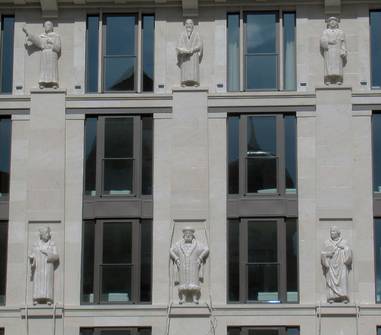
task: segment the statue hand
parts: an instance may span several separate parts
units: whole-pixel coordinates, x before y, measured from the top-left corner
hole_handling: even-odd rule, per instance
[[[180,260],[178,259],[177,258],[175,262],[178,267],[180,266]]]
[[[28,36],[29,35],[27,29],[26,30],[26,26],[25,24],[22,28],[22,31]]]

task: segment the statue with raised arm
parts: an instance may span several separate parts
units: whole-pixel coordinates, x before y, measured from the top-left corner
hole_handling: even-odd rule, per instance
[[[199,64],[201,60],[203,51],[203,44],[201,39],[198,33],[194,31],[194,24],[192,19],[187,19],[185,22],[185,30],[180,37],[176,48],[178,60],[178,64],[181,70],[181,86],[200,86],[199,71]]]
[[[326,241],[322,251],[321,252],[321,262],[326,280],[327,296],[328,303],[339,302],[349,303],[348,286],[348,278],[352,263],[352,251],[347,242],[347,241],[342,238],[340,230],[333,225],[330,229],[330,238]]]
[[[178,285],[179,303],[182,304],[187,300],[187,297],[191,298],[194,303],[198,304],[199,302],[201,287],[200,285],[203,280],[204,274],[204,265],[209,253],[208,247],[197,241],[194,234],[196,230],[188,227],[183,230],[183,239],[177,242],[170,250],[170,256],[174,263],[175,264],[176,274],[175,284]]]
[[[33,247],[28,259],[30,261],[33,284],[33,304],[46,304],[51,305],[54,300],[54,271],[59,259],[59,257],[55,243],[51,239],[51,231],[49,227],[43,227],[39,229],[39,235],[40,239]]]
[[[343,68],[347,61],[347,52],[345,35],[343,31],[339,27],[339,22],[338,18],[334,17],[330,17],[327,21],[327,29],[323,33],[320,40],[320,44],[321,52],[324,58],[324,69],[325,67],[324,81],[326,85],[332,84],[336,84],[341,85],[343,82]]]
[[[50,21],[46,21],[44,24],[44,28],[45,32],[39,35],[35,35],[31,33],[23,26],[23,30],[26,35],[27,41],[27,45],[33,45],[41,50],[40,65],[40,70],[39,85],[40,89],[47,88],[47,87],[58,88],[58,59],[60,55],[61,49],[61,45],[60,36],[54,32],[53,27],[53,23]]]

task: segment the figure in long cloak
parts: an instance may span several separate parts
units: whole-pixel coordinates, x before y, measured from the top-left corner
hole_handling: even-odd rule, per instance
[[[178,60],[178,64],[181,70],[181,86],[199,86],[200,82],[199,75],[199,64],[201,60],[203,51],[203,44],[201,39],[198,33],[194,31],[194,25],[193,20],[187,19],[185,22],[185,30],[180,37],[176,48]]]
[[[27,31],[26,27],[23,27],[23,31],[25,32],[29,45],[34,45],[41,50],[40,65],[40,69],[39,86],[41,89],[47,87],[58,88],[58,59],[60,55],[61,49],[61,45],[60,36],[53,31],[53,25],[51,21],[46,21],[44,24],[45,33],[38,36],[31,33]]]
[[[182,304],[187,300],[187,297],[191,297],[194,303],[198,304],[199,302],[201,287],[201,282],[203,281],[204,273],[204,266],[206,258],[208,257],[209,251],[208,247],[197,241],[194,235],[195,230],[192,228],[185,228],[183,231],[183,239],[177,242],[170,250],[170,257],[176,265],[177,274],[176,275],[175,284],[178,285],[178,291],[180,300],[179,303]]]
[[[39,229],[40,240],[34,245],[30,254],[29,257],[32,272],[33,288],[33,304],[46,304],[51,305],[54,300],[54,272],[56,265],[59,261],[59,257],[55,243],[51,239],[50,227],[44,227]]]
[[[341,85],[343,81],[343,68],[347,61],[347,54],[346,41],[344,32],[340,29],[338,24],[339,20],[335,17],[330,17],[327,22],[327,29],[323,33],[320,40],[320,44],[321,52],[324,58],[325,71],[324,80],[326,85],[332,84],[336,84]]]
[[[348,286],[348,278],[352,263],[352,251],[347,242],[341,236],[341,232],[337,227],[333,226],[330,230],[330,238],[325,243],[325,245],[321,253],[321,262],[326,280],[327,294],[327,299],[328,303],[339,302],[349,303]]]

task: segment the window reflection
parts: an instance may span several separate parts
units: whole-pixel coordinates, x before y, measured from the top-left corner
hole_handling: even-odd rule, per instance
[[[381,11],[370,11],[370,27],[371,49],[371,74],[372,88],[381,88],[381,50],[380,46],[381,38]]]
[[[154,83],[154,15],[143,15],[142,31],[143,57],[142,66],[143,64],[143,92],[152,92]]]
[[[9,194],[10,167],[10,162],[11,140],[11,118],[0,118],[0,198]]]
[[[373,163],[373,190],[376,194],[381,192],[381,154],[380,156],[381,148],[381,114],[374,113],[372,117],[372,131],[373,153],[372,157]]]
[[[14,43],[14,16],[2,16],[2,35],[1,48],[2,52],[1,59],[1,93],[12,93],[13,79],[13,65]]]

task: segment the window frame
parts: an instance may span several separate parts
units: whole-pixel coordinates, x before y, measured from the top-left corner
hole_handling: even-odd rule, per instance
[[[372,43],[371,24],[371,13],[374,12],[380,12],[381,15],[381,8],[377,7],[370,6],[368,11],[369,13],[369,62],[370,66],[369,71],[370,71],[369,75],[370,80],[370,84],[369,86],[371,91],[377,91],[381,90],[381,86],[373,86],[373,71],[372,52]]]
[[[127,219],[103,219],[83,220],[82,227],[82,247],[84,244],[85,235],[84,234],[85,224],[94,224],[94,262],[93,266],[94,272],[93,279],[94,303],[87,302],[82,299],[83,295],[84,263],[83,259],[84,255],[84,248],[82,248],[81,259],[82,259],[81,272],[81,305],[123,305],[146,304],[152,304],[152,252],[151,255],[151,297],[150,301],[140,301],[141,291],[141,248],[142,244],[141,227],[142,224],[150,224],[152,228],[152,220],[142,219]],[[112,302],[102,301],[101,298],[102,280],[101,275],[101,267],[104,265],[103,260],[103,232],[104,224],[115,223],[124,224],[128,223],[132,225],[131,265],[132,270],[131,277],[131,299],[128,301]],[[151,246],[153,239],[153,234],[151,228]]]
[[[93,332],[93,334],[91,335],[102,335],[102,331],[114,330],[121,331],[130,331],[131,333],[131,335],[140,335],[140,330],[145,329],[150,329],[152,334],[152,329],[149,327],[97,327],[93,328],[81,327],[80,330],[80,334],[82,330],[92,330]]]
[[[4,293],[4,303],[0,303],[0,306],[4,306],[6,305],[7,287],[7,280],[8,262],[8,250],[9,226],[9,222],[5,220],[0,220],[0,225],[2,225],[6,226],[6,251],[4,255],[5,259],[5,279],[4,284],[5,282]],[[0,330],[0,335],[1,335],[1,328]]]
[[[300,327],[298,326],[247,326],[241,327],[231,326],[233,327],[228,327],[228,332],[229,330],[229,328],[238,329],[240,329],[240,335],[249,335],[249,331],[252,330],[274,330],[278,331],[278,335],[287,335],[287,329],[290,328],[299,328],[299,333],[300,331]],[[228,334],[229,335],[229,331]]]
[[[14,76],[14,71],[13,71],[15,47],[15,22],[16,22],[14,13],[2,13],[0,17],[1,21],[1,27],[0,42],[1,46],[0,55],[0,65],[1,63],[0,70],[0,95],[13,94]],[[12,64],[11,73],[12,71],[11,80],[11,91],[9,92],[4,92],[3,89],[2,85],[3,77],[3,63],[4,57],[3,52],[3,40],[4,40],[3,36],[4,32],[3,28],[4,26],[4,18],[6,18],[7,17],[13,17],[13,30],[12,51]]]
[[[232,304],[298,304],[300,300],[299,260],[299,252],[297,256],[297,278],[298,276],[297,289],[298,297],[297,301],[287,301],[287,227],[287,218],[277,217],[270,218],[247,217],[248,218],[232,219],[228,219],[226,224],[238,224],[239,245],[239,300],[237,301],[233,301],[229,300],[229,292],[230,288],[229,275],[229,251],[229,226],[227,230],[227,267],[228,271],[227,276],[227,303]],[[276,222],[277,232],[277,263],[279,267],[278,276],[278,292],[279,302],[252,300],[248,300],[248,271],[247,267],[248,263],[248,251],[247,230],[248,222]],[[296,219],[296,232],[298,235],[299,229],[298,220]],[[273,262],[260,262],[264,264],[269,264]]]

